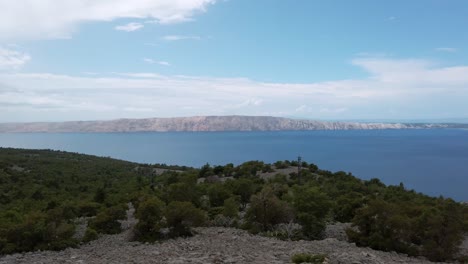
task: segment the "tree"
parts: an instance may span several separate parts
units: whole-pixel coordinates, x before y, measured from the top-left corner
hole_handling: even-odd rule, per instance
[[[316,188],[305,186],[295,186],[293,194],[292,203],[295,210],[297,220],[302,226],[304,235],[311,239],[318,239],[322,237],[322,234],[325,228],[325,219],[330,209],[331,204],[327,196]]]
[[[286,202],[280,200],[274,193],[274,192],[270,186],[265,186],[260,193],[252,196],[250,206],[247,212],[247,217],[248,221],[255,224],[259,224],[262,231],[270,230],[276,225],[280,223],[286,223],[290,221],[293,217],[292,210]]]
[[[199,176],[200,178],[209,176],[214,175],[213,168],[208,164],[210,163],[206,163],[206,164],[202,166],[199,172]]]
[[[199,205],[200,194],[198,193],[196,183],[180,182],[176,183],[175,183],[168,186],[166,192],[166,200],[165,198],[166,203],[168,203],[172,201],[179,201],[190,202]]]
[[[100,187],[96,190],[96,192],[94,197],[94,201],[98,203],[104,203],[104,202],[106,198],[106,194],[104,188]]]
[[[209,199],[211,207],[217,207],[222,206],[225,200],[229,198],[231,194],[224,184],[219,183],[215,183],[209,185],[207,192]]]
[[[163,215],[164,203],[157,198],[153,197],[142,202],[139,206],[137,210],[136,215],[139,221],[135,227],[135,239],[140,241],[147,242],[152,242],[160,238],[160,234],[161,222]]]
[[[444,201],[438,206],[437,210],[427,210],[418,220],[418,236],[423,237],[422,248],[422,255],[433,261],[442,261],[452,259],[458,251],[458,247],[462,243],[464,236],[463,237],[464,222],[462,208],[453,201],[449,199]]]
[[[238,217],[239,211],[239,207],[240,205],[236,197],[230,197],[224,201],[223,208],[223,215],[227,217],[236,218]]]
[[[115,208],[107,208],[107,209],[99,213],[98,213],[96,217],[90,221],[90,227],[100,233],[109,234],[116,234],[121,232],[121,225],[119,221],[118,220],[122,218],[122,214],[120,210]]]
[[[370,201],[368,205],[362,208],[357,210],[355,218],[353,220],[353,225],[358,227],[358,232],[350,228],[347,232],[350,240],[361,246],[367,246],[375,249],[387,251],[395,251],[413,255],[417,255],[417,250],[411,242],[411,238],[414,232],[411,225],[412,220],[403,213],[403,208],[396,204],[377,199]]]
[[[173,201],[167,207],[165,211],[165,215],[167,224],[170,230],[172,236],[192,236],[193,234],[191,228],[203,225],[206,220],[206,214],[203,210],[196,208],[193,204],[189,202],[185,202]]]
[[[234,195],[238,195],[240,198],[240,202],[243,208],[247,207],[246,206],[250,201],[251,197],[255,192],[257,188],[257,184],[251,179],[243,178],[242,178],[234,180],[230,180],[225,183],[225,185]]]

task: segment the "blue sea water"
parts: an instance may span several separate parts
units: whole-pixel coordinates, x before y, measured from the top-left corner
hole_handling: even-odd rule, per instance
[[[276,132],[183,132],[149,133],[22,133],[0,134],[0,147],[6,147],[62,150],[104,156],[145,163],[164,163],[199,167],[208,162],[213,165],[231,163],[237,164],[250,160],[261,160],[267,162],[296,159],[300,155],[306,161],[317,164],[320,168],[335,171],[345,171],[363,179],[379,178],[387,184],[398,184],[402,181],[407,188],[432,195],[450,197],[460,201],[468,201],[468,130],[446,129],[432,130],[365,130],[343,131],[298,131]]]

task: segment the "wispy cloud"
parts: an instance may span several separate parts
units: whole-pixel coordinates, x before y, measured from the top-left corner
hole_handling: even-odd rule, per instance
[[[448,52],[452,53],[457,51],[457,49],[456,48],[448,47],[442,47],[434,49],[437,51],[444,52]]]
[[[159,61],[149,58],[144,58],[143,61],[149,64],[158,64],[164,66],[169,66],[172,65],[168,62],[166,61]]]
[[[397,20],[397,17],[393,16],[389,16],[387,19],[388,21],[392,21]]]
[[[134,117],[245,114],[249,115],[268,114],[327,119],[363,118],[428,117],[439,118],[442,114],[454,116],[458,113],[468,113],[468,65],[446,67],[427,60],[415,59],[371,58],[373,57],[353,59],[354,65],[369,73],[367,78],[351,79],[309,83],[281,83],[261,82],[243,78],[216,78],[193,76],[175,76],[152,73],[115,73],[109,77],[95,76],[76,76],[41,73],[32,74],[10,73],[0,73],[0,113],[15,113],[0,115],[0,121],[41,121],[45,115],[51,120],[78,119],[103,119],[125,117]]]
[[[15,50],[10,49],[8,48],[4,48],[0,46],[0,70],[15,70],[19,69],[25,65],[25,64],[31,60],[31,56],[29,54]]]
[[[144,26],[143,24],[135,22],[132,22],[127,24],[118,26],[115,27],[115,30],[122,31],[131,32],[139,30],[143,28]]]
[[[200,36],[186,35],[167,35],[162,37],[162,39],[166,41],[170,41],[187,40],[200,40],[201,38]]]
[[[83,1],[46,0],[42,1],[32,0],[10,1],[1,1],[0,16],[0,40],[35,39],[66,38],[70,38],[74,31],[78,29],[80,24],[92,21],[111,21],[124,18],[131,19],[138,19],[155,21],[159,24],[179,23],[193,20],[195,15],[206,11],[209,5],[215,4],[216,0],[155,0],[151,1],[145,0],[117,0],[107,1],[103,0]]]
[[[160,78],[164,78],[164,76],[159,74],[153,73],[114,73],[117,75],[126,77],[139,78],[154,78],[152,79]]]

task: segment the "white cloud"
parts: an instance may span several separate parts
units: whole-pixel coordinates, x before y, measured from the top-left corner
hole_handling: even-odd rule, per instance
[[[441,48],[437,48],[434,50],[444,52],[448,52],[452,53],[457,51],[457,49],[456,48],[448,47],[439,47]]]
[[[170,66],[170,63],[166,61],[159,61],[157,62],[159,65],[166,66]]]
[[[158,64],[164,66],[169,66],[172,65],[168,62],[166,61],[159,61],[149,58],[144,58],[143,61],[149,64]]]
[[[81,23],[96,21],[111,21],[122,18],[149,19],[156,21],[160,24],[176,23],[192,20],[196,13],[205,12],[208,6],[215,3],[215,0],[123,0],[16,0],[0,0],[0,40],[25,39],[64,38],[69,38]]]
[[[122,31],[131,32],[139,30],[143,28],[144,26],[143,24],[134,22],[132,22],[127,24],[118,26],[115,27],[115,30]]]
[[[164,40],[169,41],[187,40],[200,40],[201,38],[200,36],[182,35],[167,35],[161,38]]]
[[[233,108],[240,108],[252,106],[259,106],[263,104],[263,100],[262,99],[254,98],[249,98],[241,103],[233,106]]]
[[[324,113],[341,113],[347,111],[348,109],[343,107],[339,108],[332,108],[322,107],[324,108],[320,108],[319,112]]]
[[[16,70],[24,66],[27,62],[31,60],[31,57],[26,53],[1,47],[0,45],[0,70]]]
[[[464,66],[442,67],[431,61],[414,59],[400,59],[400,60],[385,58],[361,58],[353,60],[353,64],[358,65],[373,75],[372,78],[386,84],[390,84],[397,85],[401,88],[409,86],[413,88],[429,89],[436,87],[440,88],[460,85],[462,86],[468,84],[468,66]]]
[[[468,66],[445,67],[425,60],[379,58],[367,58],[353,59],[355,65],[369,72],[368,78],[309,83],[273,83],[259,82],[244,78],[222,78],[160,75],[155,73],[115,73],[108,78],[100,75],[83,77],[42,73],[33,74],[7,73],[0,74],[0,121],[42,121],[46,115],[50,120],[103,119],[129,117],[216,115],[237,114],[260,115],[268,114],[328,119],[365,118],[383,118],[446,117],[468,112]]]
[[[117,75],[129,77],[138,78],[163,78],[163,76],[155,73],[117,73]]]

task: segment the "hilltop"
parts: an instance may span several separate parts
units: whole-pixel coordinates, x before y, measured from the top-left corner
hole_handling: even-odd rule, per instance
[[[79,121],[57,122],[15,123],[6,123],[0,124],[0,133],[29,132],[143,132],[198,131],[277,131],[310,130],[358,130],[381,129],[403,129],[426,128],[449,128],[468,127],[468,125],[460,124],[402,123],[374,123],[342,122],[322,121],[265,116],[196,116],[193,117],[157,118],[135,119],[122,119],[103,121]]]

